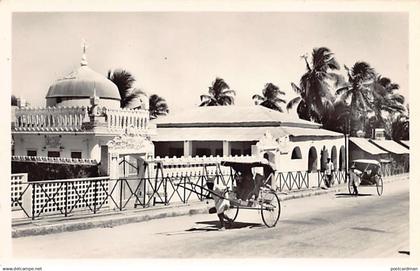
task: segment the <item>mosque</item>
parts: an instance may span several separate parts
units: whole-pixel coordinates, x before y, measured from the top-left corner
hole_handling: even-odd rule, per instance
[[[104,76],[96,72],[89,67],[84,50],[79,68],[68,75],[58,80],[50,86],[46,96],[46,106],[42,108],[27,108],[18,104],[18,108],[12,109],[12,153],[17,160],[29,157],[39,157],[54,158],[91,160],[99,162],[101,158],[101,149],[103,153],[111,145],[121,145],[121,135],[131,136],[132,138],[126,140],[127,147],[139,144],[147,149],[145,153],[153,157],[153,146],[150,140],[149,114],[147,109],[126,109],[120,108],[120,96],[117,86]]]

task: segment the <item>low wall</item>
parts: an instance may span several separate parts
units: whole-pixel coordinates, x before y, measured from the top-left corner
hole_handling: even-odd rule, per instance
[[[19,156],[12,156],[12,174],[28,173],[28,181],[41,181],[46,180],[69,179],[77,178],[98,177],[99,175],[97,162],[89,159],[79,159],[59,158],[41,157]]]

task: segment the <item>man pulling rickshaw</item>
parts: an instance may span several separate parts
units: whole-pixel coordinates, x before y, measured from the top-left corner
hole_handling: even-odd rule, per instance
[[[355,195],[359,195],[359,186],[375,186],[377,190],[377,195],[381,196],[383,192],[383,181],[381,175],[381,165],[378,161],[369,159],[356,159],[358,160],[353,160],[349,174],[350,179],[348,185],[349,193]]]

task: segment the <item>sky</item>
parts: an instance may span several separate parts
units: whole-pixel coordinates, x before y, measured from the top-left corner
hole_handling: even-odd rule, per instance
[[[82,51],[81,45],[84,38],[88,42],[87,55],[89,67],[105,76],[109,69],[123,68],[131,72],[136,78],[135,86],[150,94],[157,94],[166,99],[172,113],[200,105],[200,94],[207,94],[208,88],[217,76],[223,78],[236,93],[235,105],[253,105],[251,97],[255,94],[259,94],[267,82],[273,83],[286,93],[285,99],[289,100],[297,96],[291,89],[290,82],[298,83],[305,70],[305,62],[300,56],[311,53],[313,48],[325,46],[333,52],[340,65],[352,66],[356,61],[366,61],[379,73],[400,85],[400,93],[408,99],[408,13],[381,13],[361,12],[357,13],[271,12],[166,12],[96,13],[78,12],[74,13],[14,13],[12,19],[12,93],[27,100],[33,106],[45,106],[45,96],[49,87],[56,80],[79,68]]]

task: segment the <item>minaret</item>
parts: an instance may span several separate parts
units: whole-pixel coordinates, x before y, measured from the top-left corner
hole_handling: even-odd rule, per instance
[[[86,40],[83,39],[82,42],[82,46],[83,52],[81,62],[81,66],[87,66],[88,62],[87,63],[86,51],[87,47],[88,47],[86,43]]]

